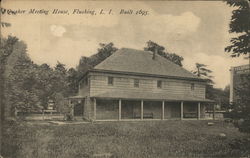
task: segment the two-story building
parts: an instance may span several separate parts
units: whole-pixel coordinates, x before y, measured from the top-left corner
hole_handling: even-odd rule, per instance
[[[78,100],[73,109],[76,116],[80,116],[88,120],[128,120],[161,119],[172,119],[195,118],[199,119],[205,116],[205,108],[204,103],[212,101],[205,98],[205,91],[206,83],[203,79],[199,78],[183,68],[164,58],[152,52],[125,48],[123,47],[89,71],[83,76],[79,84],[79,92],[78,96],[70,97],[70,104],[72,104],[74,100]]]

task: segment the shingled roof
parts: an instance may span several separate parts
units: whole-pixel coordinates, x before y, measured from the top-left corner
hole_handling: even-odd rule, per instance
[[[121,73],[125,72],[130,73],[143,74],[159,76],[177,77],[180,78],[187,78],[200,80],[201,79],[194,75],[192,73],[177,65],[161,56],[156,54],[155,59],[151,58],[153,57],[153,52],[149,51],[145,51],[127,48],[123,48],[121,49],[120,49],[114,53],[109,57],[99,64],[95,66],[93,70],[106,71],[119,72]]]

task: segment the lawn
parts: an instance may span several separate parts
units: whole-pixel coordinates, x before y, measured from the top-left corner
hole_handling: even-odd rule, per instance
[[[245,145],[241,145],[241,141],[235,141],[236,139],[241,140],[250,138],[250,135],[241,133],[231,124],[220,121],[215,121],[213,126],[208,126],[208,121],[177,121],[173,121],[116,122],[102,122],[79,124],[70,124],[62,125],[25,122],[13,122],[5,127],[4,145],[3,156],[7,158],[9,157],[26,158],[70,158],[93,157],[100,157],[106,154],[112,157],[140,158],[155,157],[159,158],[174,157],[238,157],[249,156],[250,150]],[[226,135],[219,135],[222,133]]]

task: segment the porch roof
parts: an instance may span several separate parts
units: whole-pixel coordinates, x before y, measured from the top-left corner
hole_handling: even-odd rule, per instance
[[[91,97],[95,98],[99,98],[116,99],[125,99],[142,100],[157,100],[174,101],[187,101],[204,102],[214,102],[213,100],[196,97],[189,95],[188,94],[180,97],[180,96],[171,95],[167,94],[157,93],[137,92],[108,92],[97,95]]]

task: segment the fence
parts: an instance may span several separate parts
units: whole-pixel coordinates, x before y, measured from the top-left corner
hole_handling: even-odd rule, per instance
[[[62,113],[55,111],[57,110],[44,110],[40,112],[16,112],[16,117],[20,119],[27,120],[63,120],[64,118],[64,114],[60,114]]]

